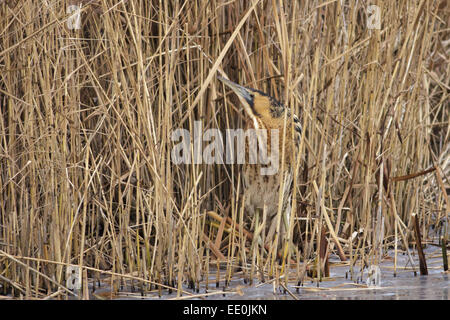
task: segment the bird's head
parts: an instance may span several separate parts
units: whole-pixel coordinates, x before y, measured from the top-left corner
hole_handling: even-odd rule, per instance
[[[281,129],[280,133],[281,139],[284,139],[284,128],[290,128],[290,123],[286,123],[285,120],[292,121],[294,132],[294,141],[297,147],[298,146],[302,130],[299,118],[280,102],[274,98],[258,90],[250,88],[244,87],[220,76],[217,78],[233,90],[239,98],[249,119],[253,122],[253,127],[256,129]],[[289,142],[289,139],[284,140]]]
[[[284,108],[282,104],[273,98],[262,92],[258,90],[250,88],[244,87],[220,76],[217,78],[233,90],[239,98],[244,107],[246,114],[252,119],[257,118],[264,119],[268,119],[280,116]]]

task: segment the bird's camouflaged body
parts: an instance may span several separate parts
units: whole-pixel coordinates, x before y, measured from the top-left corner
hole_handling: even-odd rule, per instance
[[[281,202],[281,209],[280,234],[284,234],[288,225],[291,206],[293,171],[301,133],[300,121],[296,115],[292,115],[290,109],[272,97],[258,90],[243,87],[223,78],[218,78],[232,89],[240,97],[247,115],[246,129],[267,129],[267,154],[278,152],[278,169],[276,173],[271,175],[262,175],[260,170],[262,165],[258,163],[256,164],[245,163],[242,170],[246,213],[251,219],[258,210],[262,214],[265,209],[266,223],[266,242],[271,241],[275,233],[278,222],[276,218],[280,201],[280,191],[282,187],[283,195]],[[270,138],[272,129],[278,129],[278,150],[270,150],[271,143]],[[250,150],[247,142],[245,151],[247,155],[256,150]]]

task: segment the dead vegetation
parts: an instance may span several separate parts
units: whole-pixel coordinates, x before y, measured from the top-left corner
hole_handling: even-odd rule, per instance
[[[385,249],[415,246],[413,212],[417,217],[424,243],[445,227],[450,209],[445,189],[449,183],[449,5],[444,1],[373,1],[380,6],[381,29],[368,29],[370,1],[134,1],[82,1],[80,29],[70,29],[68,23],[75,23],[67,12],[67,1],[52,0],[40,1],[0,1],[0,293],[29,298],[62,297],[70,295],[65,283],[67,265],[80,266],[86,277],[111,276],[111,286],[117,291],[122,280],[130,280],[143,291],[153,288],[177,290],[179,295],[188,293],[185,283],[194,289],[219,260],[225,263],[228,281],[240,265],[246,278],[268,280],[288,273],[300,282],[308,267],[319,277],[329,253],[336,253],[354,265],[358,261],[374,264]],[[301,246],[290,246],[282,260],[277,262],[272,249],[252,240],[253,230],[244,230],[239,165],[172,164],[172,131],[181,127],[193,132],[194,120],[201,120],[204,128],[241,128],[243,121],[238,101],[228,95],[215,76],[220,73],[239,83],[265,91],[291,107],[302,119],[304,131],[301,142],[302,154],[307,154],[307,166],[297,166],[294,228],[302,231]]]

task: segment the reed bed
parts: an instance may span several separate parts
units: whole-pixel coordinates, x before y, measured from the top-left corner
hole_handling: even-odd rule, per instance
[[[62,298],[74,295],[67,285],[67,266],[77,267],[83,283],[107,274],[114,292],[126,280],[142,292],[153,290],[176,292],[177,296],[193,293],[207,276],[217,270],[221,287],[237,276],[253,281],[265,280],[301,282],[307,273],[316,278],[326,275],[327,256],[337,254],[352,267],[377,264],[387,249],[415,251],[414,218],[418,220],[424,244],[437,235],[446,237],[449,209],[447,190],[449,183],[449,100],[450,8],[446,1],[405,0],[395,1],[224,1],[122,1],[100,0],[89,1],[0,1],[0,293],[25,298]],[[218,73],[244,85],[260,89],[282,101],[302,118],[301,158],[295,183],[293,226],[287,254],[276,260],[259,241],[254,229],[245,221],[239,165],[174,164],[171,158],[173,130],[182,128],[194,131],[194,121],[201,121],[203,128],[243,128],[243,112],[238,101],[215,79]],[[373,4],[380,8],[380,30],[367,27],[373,17],[367,8]],[[80,28],[67,9],[72,4],[81,5]],[[85,285],[78,296],[87,298]]]

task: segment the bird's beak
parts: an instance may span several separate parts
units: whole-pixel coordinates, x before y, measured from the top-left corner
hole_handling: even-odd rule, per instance
[[[238,96],[239,97],[243,99],[252,107],[254,102],[253,100],[254,100],[253,96],[248,89],[220,76],[217,76],[217,78],[233,90]]]

